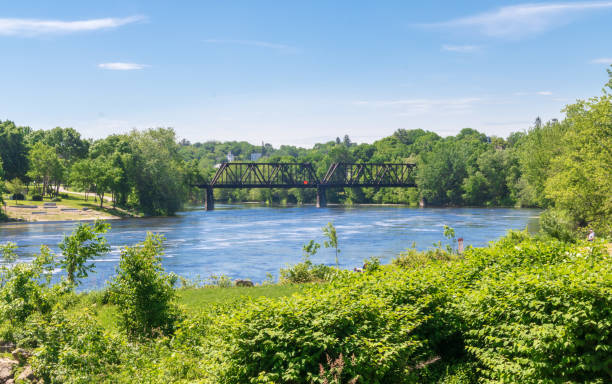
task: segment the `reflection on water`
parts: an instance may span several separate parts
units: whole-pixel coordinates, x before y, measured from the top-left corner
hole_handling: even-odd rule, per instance
[[[224,205],[218,204],[215,211],[194,210],[180,213],[175,217],[167,218],[128,219],[111,221],[112,228],[107,237],[112,246],[112,252],[96,260],[96,272],[83,283],[86,289],[102,287],[114,273],[121,247],[142,241],[148,231],[165,235],[166,252],[163,259],[165,269],[186,277],[207,277],[213,274],[224,274],[234,278],[248,278],[260,283],[269,272],[276,276],[280,267],[300,261],[302,245],[312,239],[323,242],[321,227],[332,220],[338,231],[341,267],[349,268],[360,265],[365,258],[376,255],[386,262],[413,243],[420,249],[431,247],[433,243],[445,240],[442,234],[444,224],[455,228],[457,237],[463,237],[466,245],[482,246],[502,236],[509,229],[521,229],[536,222],[539,210],[494,208],[419,208],[373,206],[365,207],[334,207],[319,209],[311,206],[282,208],[247,205]],[[51,223],[11,224],[0,225],[0,243],[11,241],[17,243],[21,257],[27,259],[38,250],[41,244],[49,245],[56,251],[64,233],[70,233],[76,224],[72,221]],[[322,248],[312,260],[316,263],[334,264],[334,251]]]

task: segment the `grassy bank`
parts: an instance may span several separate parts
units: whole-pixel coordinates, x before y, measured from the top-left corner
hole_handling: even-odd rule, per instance
[[[189,315],[195,315],[212,305],[222,305],[235,306],[260,298],[276,299],[302,293],[313,284],[273,284],[253,287],[224,287],[210,286],[194,288],[179,289],[177,293],[178,305]],[[95,291],[90,293],[81,294],[72,306],[70,312],[74,317],[84,312],[91,312],[97,323],[105,329],[111,331],[117,331],[117,306],[106,302],[105,293],[100,291]]]
[[[93,196],[89,196],[87,201],[84,196],[75,193],[65,192],[60,201],[55,202],[56,206],[55,208],[44,207],[44,203],[49,203],[54,202],[49,197],[45,197],[43,201],[23,200],[10,200],[8,195],[4,196],[6,204],[6,212],[9,221],[24,221],[28,222],[47,221],[62,221],[107,219],[117,219],[123,217],[133,217],[133,214],[124,210],[113,208],[110,202],[105,202],[104,206],[100,207],[98,203],[93,200]],[[36,208],[24,208],[24,206],[36,206]],[[72,209],[69,211],[62,211],[62,209]]]

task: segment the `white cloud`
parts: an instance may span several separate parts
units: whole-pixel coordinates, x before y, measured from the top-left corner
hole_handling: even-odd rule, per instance
[[[435,112],[458,113],[467,112],[471,110],[474,104],[483,101],[481,98],[471,97],[466,98],[444,99],[405,99],[393,100],[371,101],[358,101],[353,103],[354,105],[370,107],[380,107],[393,108],[397,110],[399,116],[411,116]]]
[[[118,70],[122,71],[131,70],[139,70],[144,68],[148,65],[134,63],[124,62],[112,62],[110,63],[104,63],[98,64],[98,67],[102,69],[111,70]]]
[[[539,91],[535,92],[516,92],[512,95],[517,96],[522,96],[535,95],[548,96],[553,95],[553,92],[549,91]]]
[[[478,51],[482,48],[480,46],[470,45],[446,45],[446,44],[442,46],[442,50],[451,52],[468,53]]]
[[[32,36],[45,34],[62,33],[70,33],[114,28],[146,19],[141,16],[133,16],[124,18],[107,18],[71,21],[29,19],[7,18],[0,18],[0,35],[15,35]]]
[[[600,2],[581,2],[524,4],[502,7],[494,11],[483,13],[439,23],[427,24],[428,27],[458,28],[472,28],[485,35],[494,37],[517,38],[548,30],[560,25],[566,24],[582,12],[593,11],[612,8],[612,1],[602,1]]]
[[[250,40],[221,39],[207,39],[203,42],[213,44],[229,44],[251,46],[271,49],[293,53],[300,52],[297,48],[287,45],[269,42],[264,41]]]
[[[592,60],[591,62],[597,64],[603,64],[612,65],[612,57],[608,58],[600,58]]]

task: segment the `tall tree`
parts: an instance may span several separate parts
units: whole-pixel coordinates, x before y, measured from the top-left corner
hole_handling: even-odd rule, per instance
[[[41,192],[43,195],[49,192],[52,185],[59,186],[59,184],[63,178],[65,169],[62,159],[59,158],[54,148],[44,144],[41,142],[37,142],[30,151],[29,156],[30,169],[27,175],[42,187]]]
[[[604,95],[586,100],[580,100],[576,103],[566,107],[566,130],[563,139],[560,153],[550,162],[551,170],[551,176],[545,180],[545,188],[546,196],[555,202],[556,206],[572,213],[575,218],[582,224],[589,224],[597,226],[607,233],[612,233],[612,95],[604,90]],[[612,72],[609,71],[611,80],[608,86],[612,91]]]
[[[28,168],[28,151],[26,137],[29,128],[17,127],[12,121],[0,121],[0,158],[3,162],[5,177],[8,181],[15,178],[20,178],[24,181]]]

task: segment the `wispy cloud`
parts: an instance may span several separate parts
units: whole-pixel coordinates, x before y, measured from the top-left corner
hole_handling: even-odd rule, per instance
[[[118,70],[122,71],[133,70],[140,70],[149,66],[142,64],[133,63],[125,62],[112,62],[108,63],[104,63],[98,64],[98,67],[102,69],[111,70]]]
[[[8,36],[12,35],[33,36],[47,34],[69,33],[116,28],[128,24],[144,20],[144,16],[133,16],[124,18],[106,18],[70,21],[30,19],[8,18],[0,18],[0,35]]]
[[[480,46],[472,45],[446,45],[446,44],[442,46],[442,50],[445,51],[463,53],[469,53],[477,51],[478,51],[482,48]]]
[[[600,58],[592,60],[591,63],[597,64],[601,64],[612,65],[612,57],[608,58]]]
[[[203,42],[211,44],[228,44],[258,47],[272,49],[289,53],[296,53],[300,51],[296,48],[288,45],[269,42],[264,41],[250,40],[221,39],[207,39]]]
[[[408,99],[390,100],[368,101],[357,101],[352,104],[359,106],[372,107],[384,107],[397,109],[398,115],[407,116],[412,116],[420,114],[430,113],[434,111],[449,113],[456,113],[467,112],[471,110],[474,104],[484,100],[476,97],[467,97],[465,98],[443,99]]]
[[[451,28],[472,28],[485,35],[494,37],[519,38],[548,30],[567,23],[582,13],[586,12],[612,8],[612,1],[602,1],[598,2],[581,2],[525,4],[501,7],[494,11],[487,12],[443,22],[423,25],[428,27]]]
[[[514,92],[513,96],[527,96],[532,95],[549,96],[553,95],[553,92],[549,91],[545,91],[527,92],[522,91],[520,92]]]

